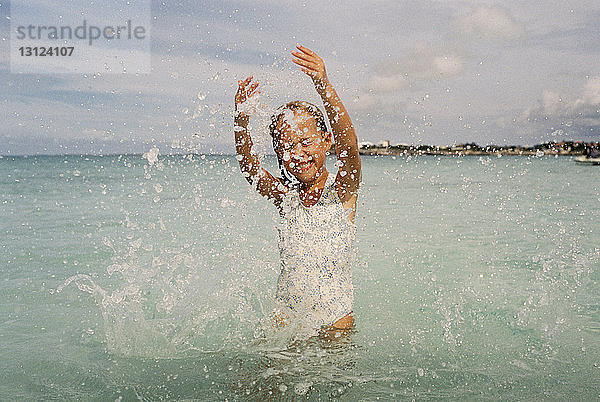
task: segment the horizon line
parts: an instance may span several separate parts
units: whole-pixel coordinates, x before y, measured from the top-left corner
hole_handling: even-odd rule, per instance
[[[500,145],[496,144],[480,145],[474,142],[468,142],[451,145],[447,145],[411,144],[401,143],[385,145],[381,145],[381,143],[390,140],[384,140],[374,143],[367,141],[358,142],[359,148],[366,150],[376,148],[411,147],[417,148],[424,147],[438,148],[443,147],[447,148],[465,146],[476,146],[482,149],[493,147],[504,148],[509,148],[513,147],[522,148],[533,148],[545,145],[565,143],[569,143],[587,145],[593,144],[598,146],[599,140],[594,141],[568,140],[560,141],[549,141],[542,143],[531,145]],[[132,152],[118,153],[114,152],[104,153],[38,153],[12,154],[0,153],[0,158],[7,157],[51,156],[128,156],[142,155],[148,151]],[[234,153],[229,153],[213,152],[205,153],[193,152],[179,152],[159,153],[164,156],[191,155],[228,156],[234,156],[238,154]],[[359,145],[370,144],[368,149]],[[276,156],[274,153],[265,153],[264,155]],[[335,144],[333,144],[329,151],[333,150]]]

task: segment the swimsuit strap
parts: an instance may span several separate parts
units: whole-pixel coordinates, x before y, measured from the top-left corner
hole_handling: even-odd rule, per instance
[[[335,180],[335,174],[331,173],[333,172],[328,172],[328,176],[326,182],[326,186],[328,185],[333,187]]]
[[[329,199],[333,194],[331,193],[335,191],[335,176],[332,172],[328,172],[328,176],[320,197],[320,198],[318,202],[320,204],[326,203],[324,202]]]

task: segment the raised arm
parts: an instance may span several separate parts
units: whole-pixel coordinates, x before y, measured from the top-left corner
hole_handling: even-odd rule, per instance
[[[241,110],[244,103],[251,97],[260,91],[258,89],[258,82],[251,83],[253,77],[251,76],[239,82],[238,90],[235,96],[235,112],[234,127],[236,152],[242,173],[248,182],[257,189],[260,194],[273,201],[276,206],[280,208],[283,197],[288,189],[282,182],[260,166],[260,162],[257,156],[253,151],[253,145],[251,137],[248,131],[249,116],[245,111]]]
[[[350,118],[340,98],[328,79],[323,60],[311,50],[301,45],[297,45],[298,51],[293,51],[292,55],[297,58],[292,61],[299,65],[302,71],[311,77],[316,89],[322,100],[333,132],[337,157],[341,164],[336,180],[341,184],[342,192],[341,201],[345,203],[351,199],[356,199],[360,182],[362,178],[361,163],[356,135]]]

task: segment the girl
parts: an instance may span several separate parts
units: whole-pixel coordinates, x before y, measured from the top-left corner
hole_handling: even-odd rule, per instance
[[[276,205],[280,212],[279,243],[282,265],[277,285],[276,299],[283,307],[275,313],[275,326],[283,326],[291,316],[300,316],[323,334],[339,336],[335,331],[352,329],[354,322],[352,312],[354,296],[351,275],[351,264],[355,255],[354,242],[356,229],[355,218],[359,185],[362,178],[357,140],[352,123],[342,102],[327,77],[324,63],[318,55],[304,46],[297,45],[297,51],[292,51],[293,60],[312,80],[316,90],[322,99],[334,138],[328,130],[321,112],[316,106],[307,102],[294,101],[281,106],[274,114],[269,128],[282,177],[275,177],[261,167],[258,158],[252,151],[252,141],[248,132],[248,115],[242,111],[245,102],[258,92],[258,82],[253,82],[251,76],[240,82],[235,98],[235,130],[236,150],[241,170],[249,183]],[[327,171],[325,164],[326,153],[330,148],[334,141],[339,167],[336,177]]]

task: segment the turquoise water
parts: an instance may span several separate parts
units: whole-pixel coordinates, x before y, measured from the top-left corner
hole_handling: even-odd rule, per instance
[[[577,165],[568,157],[363,157],[363,181],[356,220],[359,261],[354,268],[356,330],[333,343],[316,338],[290,342],[292,334],[276,335],[269,330],[268,319],[279,268],[275,208],[247,185],[233,156],[159,156],[157,161],[137,155],[4,157],[0,159],[0,258],[3,276],[0,282],[0,399],[123,400],[195,399],[200,400],[280,399],[284,400],[493,399],[596,399],[600,397],[600,208],[599,167]],[[266,157],[265,166],[274,172],[275,159]]]

